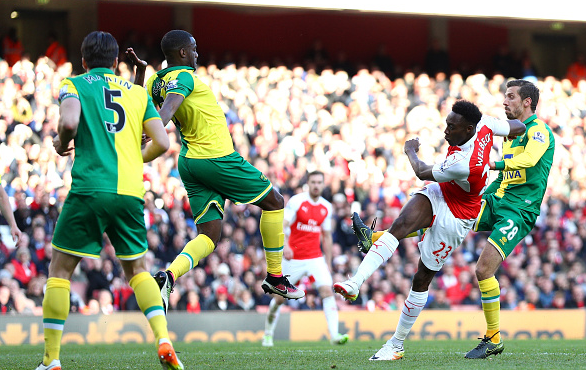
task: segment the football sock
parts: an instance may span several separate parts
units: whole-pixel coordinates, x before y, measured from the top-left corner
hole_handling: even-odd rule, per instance
[[[129,282],[129,284],[134,291],[138,305],[146,317],[152,329],[156,339],[155,343],[158,345],[161,339],[169,339],[169,337],[164,309],[162,305],[160,290],[156,282],[149,273],[145,271],[134,276]]]
[[[380,265],[388,260],[393,254],[398,246],[398,241],[390,232],[385,232],[373,245],[366,255],[358,268],[357,273],[350,279],[359,285],[359,286],[363,284],[365,280],[369,278]]]
[[[499,284],[496,278],[493,276],[487,279],[479,281],[479,286],[481,293],[482,306],[487,324],[487,330],[485,335],[490,338],[492,336],[491,342],[495,343],[499,343],[501,339],[499,331],[500,329],[500,289]]]
[[[200,260],[206,257],[213,252],[215,246],[212,240],[206,234],[199,234],[196,238],[188,242],[179,255],[178,255],[167,269],[172,273],[175,280],[186,273],[197,265]]]
[[[428,291],[422,292],[416,292],[411,289],[403,307],[396,330],[391,340],[392,344],[403,346],[403,343],[413,326],[417,318],[423,309],[427,301],[428,295]]]
[[[259,228],[262,237],[265,254],[267,265],[267,273],[274,276],[282,276],[282,268],[281,264],[282,260],[284,241],[283,223],[284,217],[284,209],[273,211],[267,211],[263,210],[261,215]]]
[[[43,360],[43,364],[48,365],[54,360],[59,358],[60,348],[60,344],[63,332],[64,324],[68,316],[70,308],[70,281],[65,279],[50,277],[47,281],[45,294],[42,305],[43,309],[43,321],[45,348]]]
[[[325,315],[329,333],[330,333],[330,338],[334,338],[339,332],[338,328],[339,326],[338,315],[338,311],[334,295],[322,299],[323,310]]]
[[[269,304],[269,308],[265,322],[265,335],[273,336],[280,314],[280,309],[282,305],[277,303],[277,300],[273,298]]]
[[[428,228],[424,228],[413,232],[407,235],[406,238],[414,237],[423,235],[427,229]],[[374,243],[387,231],[376,231],[378,232],[373,232],[372,238],[372,242]]]

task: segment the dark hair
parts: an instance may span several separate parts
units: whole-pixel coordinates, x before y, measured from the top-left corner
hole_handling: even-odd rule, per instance
[[[507,88],[517,86],[519,86],[518,93],[520,95],[521,101],[529,97],[531,100],[531,108],[532,112],[535,112],[539,99],[539,90],[536,85],[526,80],[519,79],[515,80],[511,80],[507,82],[506,86]]]
[[[172,30],[164,35],[161,41],[161,48],[166,58],[172,57],[172,53],[190,45],[192,36],[191,34],[185,31],[181,30]]]
[[[453,104],[452,109],[453,112],[460,115],[468,122],[474,126],[481,120],[482,114],[479,109],[474,103],[464,100],[459,100]]]
[[[113,66],[114,62],[118,56],[119,48],[117,41],[109,32],[95,31],[87,35],[81,45],[81,53],[89,69],[96,68],[110,68]]]
[[[309,173],[308,172],[307,178],[309,179],[310,177],[319,175],[323,177],[325,177],[323,172],[318,170],[314,171],[313,171]]]

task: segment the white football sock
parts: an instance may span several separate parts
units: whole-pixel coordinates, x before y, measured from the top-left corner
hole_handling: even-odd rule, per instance
[[[417,318],[423,309],[427,301],[428,295],[428,291],[422,292],[416,292],[411,289],[403,307],[399,322],[394,335],[389,341],[396,345],[402,346],[405,339],[409,333]]]
[[[326,318],[329,334],[330,332],[330,338],[333,339],[338,333],[338,327],[339,323],[338,318],[338,311],[334,295],[328,297],[322,299],[323,310]]]
[[[276,299],[273,298],[269,305],[269,310],[266,317],[265,324],[265,335],[273,336],[280,315],[280,311],[281,305],[277,303]]]
[[[390,259],[398,246],[398,240],[389,232],[385,232],[373,245],[368,252],[361,263],[355,275],[350,279],[360,286],[380,267],[380,265]]]

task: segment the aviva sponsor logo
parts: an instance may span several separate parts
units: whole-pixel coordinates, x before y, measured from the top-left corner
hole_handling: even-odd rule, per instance
[[[503,171],[503,183],[516,184],[521,184],[526,182],[526,173],[525,169],[520,169],[522,170]]]

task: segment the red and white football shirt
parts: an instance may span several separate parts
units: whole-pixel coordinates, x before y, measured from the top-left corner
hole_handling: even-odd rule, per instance
[[[331,217],[333,212],[331,203],[321,196],[316,203],[311,198],[309,193],[305,192],[291,197],[284,210],[284,219],[288,221],[290,225],[290,233],[288,243],[293,252],[293,259],[309,259],[321,257],[322,253],[320,246],[320,237],[322,231],[331,231],[332,225]]]
[[[491,117],[483,115],[481,120],[477,125],[476,135],[463,145],[459,146],[450,146],[444,162],[434,165],[433,170],[433,176],[440,185],[445,200],[450,210],[455,217],[461,219],[475,219],[480,211],[481,198],[489,182],[489,159],[494,135],[505,136],[509,134],[510,128],[508,122]]]

